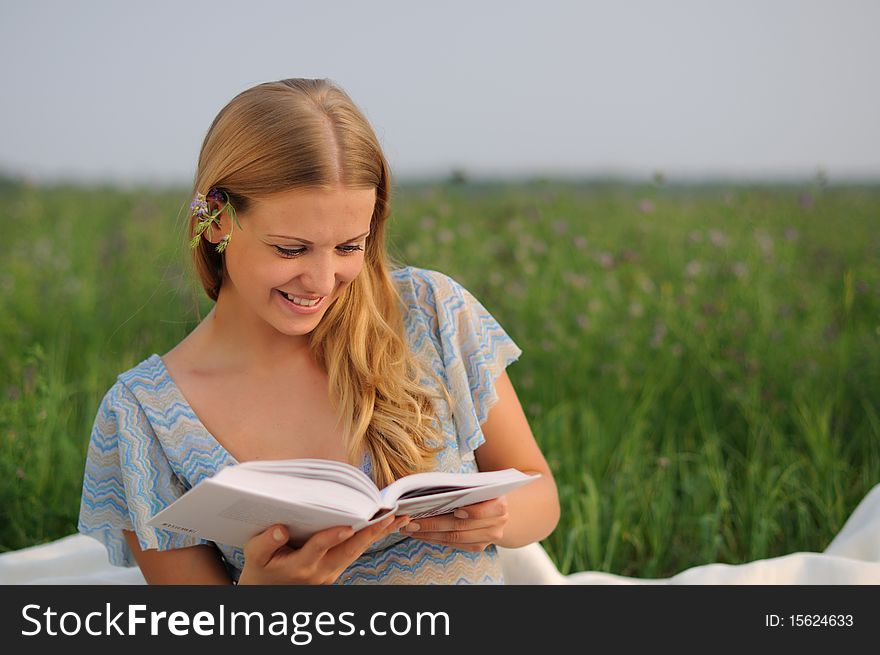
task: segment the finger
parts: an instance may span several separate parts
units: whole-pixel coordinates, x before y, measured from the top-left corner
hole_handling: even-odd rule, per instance
[[[488,530],[482,529],[480,530],[448,531],[449,532],[431,532],[417,533],[410,536],[415,539],[419,539],[427,541],[436,541],[451,545],[483,543],[493,543],[501,538],[502,534],[500,530]]]
[[[488,518],[501,516],[506,514],[508,509],[506,494],[493,499],[457,508],[452,514],[460,518]]]
[[[314,533],[300,549],[300,553],[312,561],[316,561],[323,557],[328,551],[336,547],[351,537],[354,533],[353,529],[349,526],[337,526]]]
[[[358,558],[369,545],[395,531],[401,526],[408,522],[408,517],[397,517],[391,516],[360,531],[333,549],[333,555],[340,556],[346,561],[351,562]]]
[[[490,527],[499,523],[500,517],[494,517],[482,519],[459,518],[450,513],[428,518],[418,519],[409,523],[403,530],[405,534],[442,531],[470,530]]]
[[[289,534],[285,525],[274,525],[261,532],[256,535],[246,542],[243,550],[246,559],[251,559],[260,565],[265,566],[278,550],[286,545]]]

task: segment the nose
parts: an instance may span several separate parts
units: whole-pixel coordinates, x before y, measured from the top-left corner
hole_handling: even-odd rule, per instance
[[[300,276],[300,286],[303,293],[318,296],[330,296],[336,286],[336,272],[332,254],[316,254],[306,265],[305,269]]]

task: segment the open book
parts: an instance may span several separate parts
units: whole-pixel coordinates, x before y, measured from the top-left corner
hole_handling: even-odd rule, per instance
[[[285,524],[290,532],[290,542],[302,544],[314,533],[330,527],[348,525],[357,531],[390,515],[408,515],[414,519],[450,512],[459,507],[495,498],[540,477],[540,474],[527,475],[515,469],[474,473],[425,472],[406,476],[380,490],[364,472],[344,462],[318,459],[283,460],[246,462],[226,467],[213,476],[202,481],[147,522],[150,527],[181,532],[215,542],[241,547],[252,537],[274,524]]]

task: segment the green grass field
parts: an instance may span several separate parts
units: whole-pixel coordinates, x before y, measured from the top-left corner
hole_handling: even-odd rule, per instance
[[[866,492],[880,480],[880,186],[839,187],[816,182],[799,186],[675,186],[541,181],[536,183],[410,185],[395,190],[389,250],[398,262],[439,270],[457,279],[489,309],[524,352],[508,371],[559,485],[563,519],[544,545],[563,573],[588,569],[642,577],[664,577],[706,562],[736,563],[801,551],[822,551]],[[75,532],[86,447],[99,402],[119,373],[155,352],[164,353],[187,334],[211,307],[185,273],[185,240],[177,226],[190,201],[187,191],[44,188],[8,183],[0,185],[3,230],[0,255],[0,550],[18,549]]]

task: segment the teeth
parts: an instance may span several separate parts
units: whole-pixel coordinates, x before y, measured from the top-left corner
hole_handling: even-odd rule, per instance
[[[314,306],[320,302],[321,298],[313,300],[309,300],[303,299],[293,296],[289,294],[285,294],[288,300],[292,301],[293,303],[301,306],[310,307]]]

